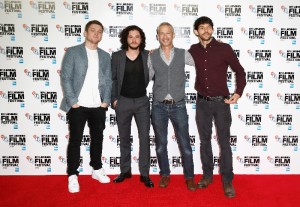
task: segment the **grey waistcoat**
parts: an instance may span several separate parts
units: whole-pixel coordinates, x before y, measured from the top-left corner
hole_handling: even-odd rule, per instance
[[[151,55],[151,59],[153,68],[155,72],[155,76],[153,88],[153,100],[160,102],[164,100],[167,94],[170,94],[175,101],[176,102],[181,100],[185,98],[185,49],[173,48],[175,49],[174,53],[174,57],[169,66],[165,63],[161,57],[158,49],[154,50],[154,51]]]

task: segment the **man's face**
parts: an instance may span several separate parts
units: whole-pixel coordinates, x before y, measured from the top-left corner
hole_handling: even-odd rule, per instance
[[[84,32],[85,37],[87,42],[94,44],[98,44],[101,41],[103,33],[103,30],[101,26],[96,24],[91,24],[87,31]]]
[[[213,33],[213,29],[210,24],[204,23],[206,24],[201,24],[199,25],[197,30],[194,30],[194,33],[203,41],[207,41],[211,39]]]
[[[131,30],[131,32],[130,30],[127,38],[128,47],[131,49],[135,50],[139,49],[139,47],[141,43],[142,39],[141,40],[141,36],[139,32],[140,31],[135,30]]]
[[[171,27],[167,25],[163,25],[159,27],[157,37],[159,42],[161,46],[172,46],[173,44],[173,40],[175,37],[174,31],[173,31],[172,27]]]

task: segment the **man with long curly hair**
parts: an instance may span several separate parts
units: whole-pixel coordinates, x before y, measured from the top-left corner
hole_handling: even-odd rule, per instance
[[[140,181],[144,183],[145,186],[151,188],[155,186],[149,177],[150,161],[150,140],[149,136],[150,126],[150,106],[149,99],[146,94],[146,89],[149,82],[149,71],[147,65],[148,51],[145,50],[146,42],[145,34],[142,29],[135,25],[131,25],[123,29],[119,35],[121,44],[121,50],[112,54],[112,77],[113,81],[112,94],[112,108],[115,109],[120,140],[120,153],[121,151],[120,168],[121,173],[114,179],[115,184],[122,182],[127,178],[131,178],[132,174],[131,169],[131,124],[133,116],[136,122],[139,138],[139,161]]]

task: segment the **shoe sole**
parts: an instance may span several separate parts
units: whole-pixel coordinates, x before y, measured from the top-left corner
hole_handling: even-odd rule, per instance
[[[72,193],[77,193],[81,190],[77,189],[79,190],[70,190],[69,188],[69,192]]]
[[[167,188],[167,187],[169,183],[166,185],[159,185],[160,188]]]
[[[101,183],[105,184],[106,183],[110,183],[110,179],[109,181],[105,181],[99,180],[96,176],[92,175],[92,178],[99,181]]]
[[[228,198],[234,198],[236,196],[234,195],[226,195],[226,194],[224,195]]]

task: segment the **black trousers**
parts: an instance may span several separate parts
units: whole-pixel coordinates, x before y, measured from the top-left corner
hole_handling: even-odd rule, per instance
[[[80,162],[80,148],[84,130],[86,123],[88,123],[90,134],[90,166],[95,170],[102,169],[102,154],[103,136],[103,132],[105,128],[106,113],[106,109],[101,107],[93,108],[80,107],[78,108],[71,108],[67,115],[69,122],[69,143],[67,149],[67,173],[70,177],[70,175],[79,174],[78,169]]]
[[[216,129],[219,144],[220,148],[220,172],[222,176],[222,182],[230,182],[233,178],[232,153],[230,143],[230,128],[232,121],[231,113],[230,109],[230,105],[223,102],[223,100],[219,101],[208,101],[198,98],[196,105],[196,121],[198,130],[200,137],[200,155],[202,164],[203,174],[206,177],[211,177],[213,174],[214,165],[213,160],[213,155],[211,142],[212,134],[212,122],[214,121]]]

